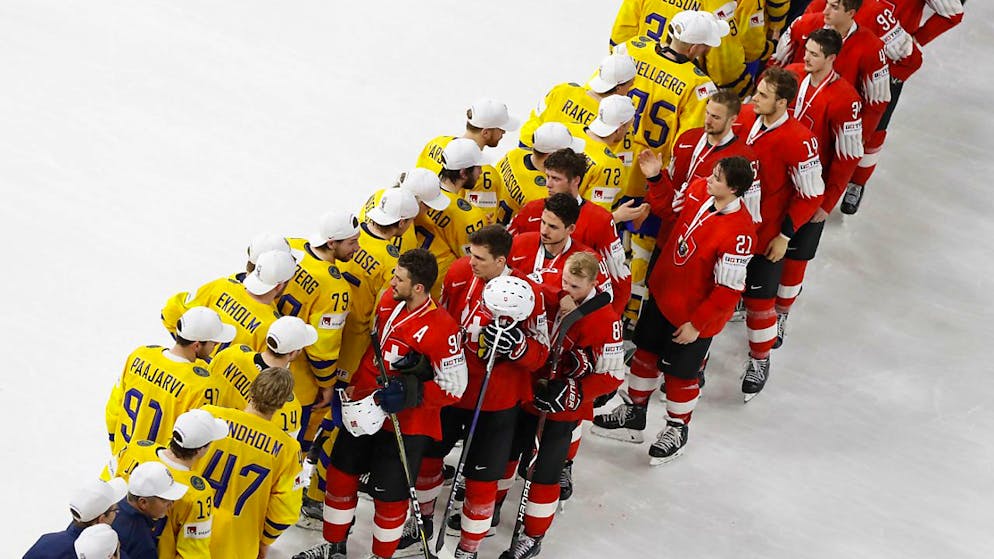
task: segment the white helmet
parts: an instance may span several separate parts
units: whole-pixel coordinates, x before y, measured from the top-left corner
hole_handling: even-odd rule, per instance
[[[509,317],[516,322],[526,320],[534,310],[535,298],[531,285],[525,280],[512,276],[499,276],[487,282],[483,292],[483,301],[487,308],[497,317]]]
[[[371,394],[365,398],[358,400],[350,400],[345,394],[343,389],[338,389],[342,403],[342,418],[344,426],[352,435],[359,436],[373,434],[380,430],[387,416],[383,409],[375,401],[375,393]]]

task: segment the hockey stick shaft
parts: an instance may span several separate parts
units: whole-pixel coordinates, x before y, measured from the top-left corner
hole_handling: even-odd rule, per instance
[[[606,305],[610,303],[611,297],[607,292],[600,292],[574,309],[561,319],[552,348],[552,357],[549,374],[549,379],[553,378],[557,369],[561,355],[563,342],[568,331],[579,320]],[[512,534],[511,549],[517,544],[524,530],[525,513],[532,480],[537,462],[541,442],[547,417],[547,412],[540,412],[532,451],[526,472],[524,484],[519,504],[517,517]]]
[[[443,524],[436,538],[434,551],[438,553],[444,545],[445,526],[454,506],[456,490],[468,456],[469,449],[474,437],[476,427],[484,400],[486,392],[496,359],[496,347],[506,330],[499,326],[499,316],[496,320],[498,330],[490,351],[490,355],[486,367],[470,426],[465,439],[456,468],[456,472],[448,498],[443,519]]]
[[[433,559],[430,553],[425,528],[417,495],[415,480],[411,474],[399,420],[396,413],[391,413],[387,415],[390,418],[398,448],[398,452],[408,486],[410,495],[411,507],[419,533],[422,546],[423,555],[425,559]],[[389,381],[384,362],[382,349],[377,329],[374,324],[371,334],[374,357],[379,373],[379,383],[385,387]]]

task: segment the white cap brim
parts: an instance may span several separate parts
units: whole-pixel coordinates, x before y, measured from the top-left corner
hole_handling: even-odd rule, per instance
[[[125,497],[128,491],[128,485],[126,480],[120,477],[115,477],[106,482],[113,490],[113,498],[115,503],[119,501]]]
[[[227,422],[219,418],[214,417],[210,424],[210,430],[209,434],[210,442],[218,441],[225,438],[228,434],[229,430]]]
[[[392,225],[398,222],[402,219],[400,216],[388,214],[382,210],[378,205],[367,212],[367,216],[379,225],[386,226]]]
[[[260,280],[256,273],[249,273],[245,278],[242,283],[249,292],[254,295],[264,295],[276,287],[276,284],[268,284]]]
[[[305,343],[305,347],[312,345],[318,340],[318,335],[317,331],[313,326],[309,324],[305,324],[305,331],[307,335],[304,341]]]
[[[506,132],[517,130],[521,124],[521,120],[513,115],[508,114],[508,119],[502,125],[497,127]]]
[[[576,153],[583,153],[585,148],[586,143],[584,139],[576,137],[573,137],[569,148]]]
[[[302,261],[305,255],[305,251],[298,249],[290,249],[290,253],[295,263],[298,264]]]
[[[440,191],[436,197],[429,200],[427,199],[421,200],[424,204],[433,209],[439,211],[447,209],[451,202],[451,201],[445,194]]]
[[[164,499],[175,501],[183,497],[189,488],[185,485],[177,482],[174,482],[169,488],[154,496]]]
[[[589,130],[601,138],[606,137],[615,132],[621,126],[612,127],[599,118],[595,118],[588,126]]]
[[[617,86],[617,84],[613,84],[601,78],[599,73],[589,80],[588,84],[590,88],[594,91],[598,93],[605,93],[613,88]]]
[[[226,323],[222,322],[220,334],[213,337],[211,341],[219,343],[230,343],[236,336],[237,332],[235,327]]]
[[[711,47],[719,47],[721,43],[722,39],[730,34],[730,26],[728,22],[719,18],[716,22],[717,26],[718,34],[716,39],[712,42],[707,42],[706,44]]]

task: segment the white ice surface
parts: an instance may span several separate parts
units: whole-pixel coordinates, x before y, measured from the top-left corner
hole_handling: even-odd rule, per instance
[[[242,267],[247,239],[261,230],[305,234],[317,216],[334,207],[354,207],[414,161],[425,140],[442,133],[460,133],[465,108],[476,96],[493,95],[524,115],[552,83],[586,78],[607,49],[607,36],[618,2],[243,2],[6,0],[0,6],[0,237],[3,241],[0,289],[9,302],[0,316],[0,341],[5,363],[0,379],[3,557],[19,556],[41,533],[64,528],[68,492],[99,470],[106,457],[103,404],[128,352],[140,344],[168,342],[157,316],[165,297]],[[705,393],[694,419],[687,453],[672,464],[649,470],[646,449],[586,436],[576,465],[576,496],[549,533],[542,557],[761,557],[772,558],[989,557],[993,550],[994,370],[987,349],[993,336],[990,176],[993,9],[988,1],[969,2],[966,23],[928,48],[925,68],[907,85],[878,171],[858,217],[832,220],[789,325],[789,339],[773,357],[772,380],[762,395],[743,407],[737,382],[745,346],[743,325],[733,325],[716,342]],[[319,541],[319,534],[290,529],[270,555],[278,559]],[[493,557],[506,546],[514,511],[507,505],[501,534],[484,542],[483,557]],[[350,555],[368,553],[370,512],[363,507]],[[653,402],[649,435],[661,424],[663,407]],[[509,136],[492,157],[515,145]]]

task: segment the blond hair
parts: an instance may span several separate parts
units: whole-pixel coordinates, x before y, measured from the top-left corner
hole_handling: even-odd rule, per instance
[[[573,275],[592,281],[596,281],[598,276],[599,268],[599,261],[595,255],[589,252],[578,252],[569,256],[566,261],[564,268]]]
[[[284,404],[292,398],[293,394],[294,381],[291,372],[285,367],[270,367],[260,372],[250,387],[248,399],[256,410],[265,414],[271,414],[282,408]]]

